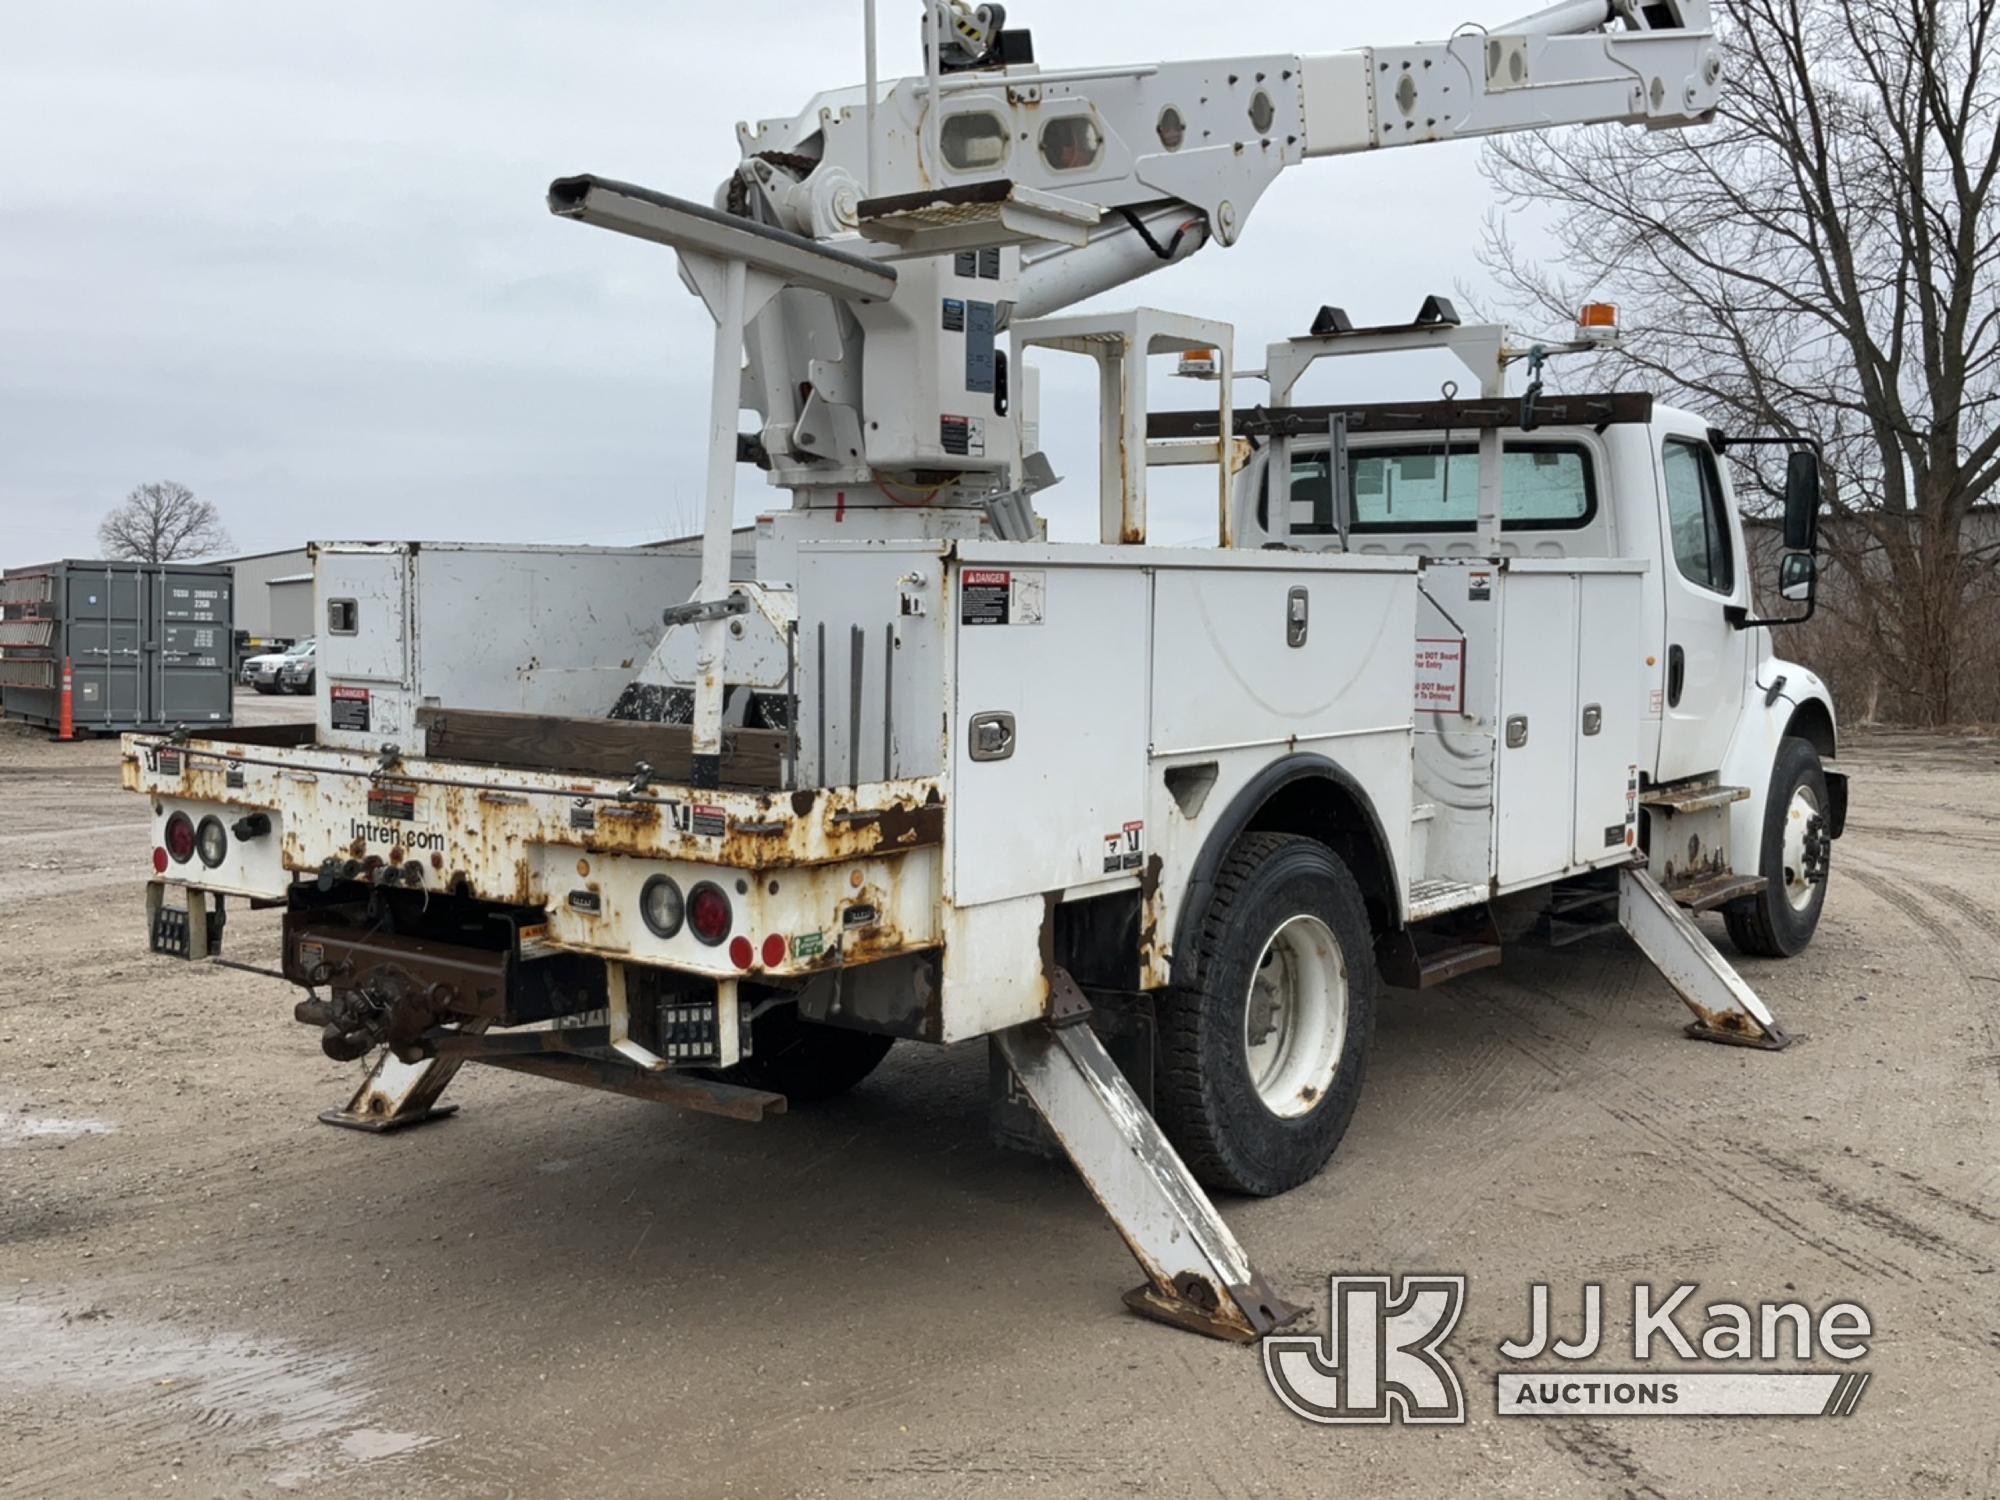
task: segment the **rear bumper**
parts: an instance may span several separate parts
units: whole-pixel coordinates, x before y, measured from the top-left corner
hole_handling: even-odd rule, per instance
[[[940,790],[928,780],[773,793],[695,791],[670,785],[635,789],[599,779],[432,761],[403,762],[385,776],[377,759],[358,752],[216,740],[175,746],[156,737],[131,735],[125,742],[124,785],[152,798],[158,847],[168,820],[182,812],[198,824],[212,815],[232,828],[248,814],[263,813],[269,829],[254,840],[231,840],[224,861],[211,868],[194,859],[159,873],[191,888],[295,904],[301,888],[339,899],[376,891],[417,901],[443,894],[537,917],[531,939],[548,948],[719,979],[793,978],[939,946],[944,808]],[[674,881],[684,896],[707,883],[728,897],[731,921],[720,940],[701,942],[687,924],[663,937],[642,916],[643,892],[656,877]]]

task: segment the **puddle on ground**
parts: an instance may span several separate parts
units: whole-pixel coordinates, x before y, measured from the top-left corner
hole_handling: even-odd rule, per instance
[[[84,1396],[109,1408],[113,1418],[142,1426],[147,1445],[168,1453],[182,1439],[218,1441],[246,1450],[269,1450],[283,1465],[270,1479],[285,1487],[417,1451],[438,1441],[430,1436],[386,1431],[363,1422],[376,1394],[364,1379],[360,1361],[347,1355],[312,1352],[290,1342],[238,1333],[194,1334],[160,1323],[134,1322],[87,1300],[80,1312],[23,1304],[0,1306],[0,1392],[44,1393],[52,1387]]]
[[[44,1140],[68,1141],[89,1136],[110,1135],[118,1129],[115,1123],[98,1119],[69,1119],[57,1117],[20,1116],[16,1117],[0,1117],[0,1147]]]

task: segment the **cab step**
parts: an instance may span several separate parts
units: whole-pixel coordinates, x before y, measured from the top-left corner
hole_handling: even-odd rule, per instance
[[[1483,891],[1474,886],[1455,886],[1456,891],[1477,893],[1477,902],[1461,902],[1432,917],[1419,918],[1418,885],[1411,888],[1412,919],[1409,927],[1383,935],[1377,944],[1377,964],[1385,983],[1407,989],[1429,989],[1466,974],[1501,965],[1503,955],[1499,933]],[[1432,882],[1422,883],[1446,888],[1450,882]],[[1440,888],[1436,896],[1443,899],[1445,892]]]
[[[1428,989],[1473,972],[1500,966],[1503,960],[1503,950],[1498,944],[1466,943],[1419,956],[1416,989]]]
[[[1765,877],[1739,875],[1733,872],[1722,873],[1676,883],[1664,887],[1667,893],[1681,908],[1692,913],[1708,912],[1741,898],[1761,894],[1768,884]]]
[[[1712,781],[1697,781],[1647,789],[1639,795],[1639,804],[1651,810],[1673,815],[1701,813],[1728,806],[1750,798],[1751,792],[1748,787],[1722,785]]]

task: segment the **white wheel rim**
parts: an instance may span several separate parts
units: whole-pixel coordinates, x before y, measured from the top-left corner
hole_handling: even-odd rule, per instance
[[[1244,1016],[1244,1047],[1250,1080],[1264,1106],[1281,1118],[1297,1118],[1313,1111],[1325,1097],[1343,1054],[1348,1017],[1348,978],[1342,949],[1328,926],[1316,916],[1302,914],[1285,921],[1267,942],[1252,973]]]
[[[1784,897],[1794,912],[1803,912],[1811,906],[1821,887],[1806,875],[1808,837],[1814,823],[1820,816],[1819,800],[1809,787],[1801,786],[1795,789],[1788,807],[1784,834],[1782,879]]]

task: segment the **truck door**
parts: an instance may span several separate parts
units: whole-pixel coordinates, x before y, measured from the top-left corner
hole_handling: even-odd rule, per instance
[[[1724,612],[1731,604],[1747,604],[1748,584],[1739,530],[1719,463],[1704,433],[1688,423],[1685,431],[1668,430],[1659,449],[1661,568],[1665,633],[1655,679],[1661,730],[1655,777],[1664,782],[1717,771],[1736,726],[1744,694],[1749,633],[1732,627]]]

